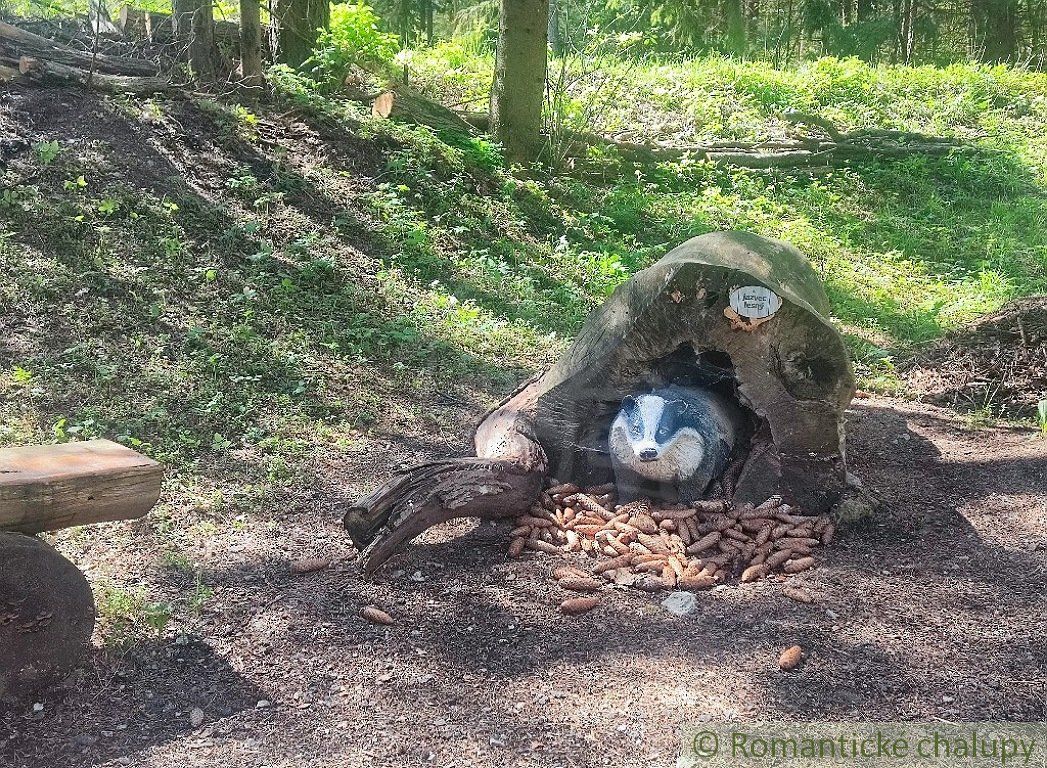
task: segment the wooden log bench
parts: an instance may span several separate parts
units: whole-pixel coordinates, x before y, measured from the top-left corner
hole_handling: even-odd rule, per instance
[[[107,439],[65,444],[0,449],[0,663],[0,703],[22,701],[62,681],[79,664],[89,644],[96,613],[92,592],[83,574],[56,550],[31,534],[88,524],[136,518],[145,515],[158,499],[163,475],[161,464]]]

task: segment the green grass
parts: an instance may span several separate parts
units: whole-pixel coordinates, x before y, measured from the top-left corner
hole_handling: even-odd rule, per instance
[[[0,312],[11,328],[0,352],[0,444],[111,437],[139,447],[177,470],[168,502],[151,519],[156,531],[190,547],[208,536],[206,526],[271,512],[322,480],[331,454],[351,464],[395,442],[463,445],[464,424],[524,377],[555,359],[589,313],[613,288],[687,238],[717,229],[743,229],[789,240],[806,252],[826,282],[835,321],[847,337],[865,387],[895,389],[898,353],[1018,296],[1047,290],[1047,215],[1043,190],[1047,76],[998,67],[891,68],[828,59],[780,73],[763,65],[704,59],[671,66],[632,67],[606,62],[623,82],[600,121],[632,138],[684,141],[781,135],[786,107],[820,112],[847,128],[870,126],[911,129],[951,136],[984,149],[980,154],[859,164],[822,174],[728,170],[690,161],[638,168],[607,155],[594,158],[599,173],[509,173],[496,146],[483,138],[456,139],[363,116],[356,105],[323,97],[304,80],[280,69],[274,75],[282,101],[269,109],[207,103],[109,101],[107,108],[123,125],[74,151],[58,136],[43,138],[5,172],[0,200]],[[414,83],[454,103],[482,94],[489,80],[489,60],[447,45],[413,58]],[[435,393],[468,403],[467,415],[434,407]],[[185,134],[200,135],[200,152],[184,145]],[[381,478],[358,476],[360,490]],[[155,167],[143,165],[163,145]]]
[[[670,65],[636,66],[610,60],[600,63],[598,76],[616,82],[600,114],[600,129],[630,140],[688,143],[727,138],[746,140],[784,136],[783,112],[792,109],[820,114],[835,121],[842,130],[871,127],[909,130],[948,137],[983,150],[980,154],[856,164],[830,173],[725,171],[698,164],[680,164],[580,189],[581,217],[600,216],[603,226],[577,246],[623,264],[627,274],[686,237],[716,229],[745,229],[791,241],[808,254],[826,282],[835,316],[871,384],[889,380],[889,360],[899,348],[930,340],[1014,297],[1047,290],[1047,215],[1043,186],[1047,170],[1044,137],[1047,114],[1047,75],[1002,67],[959,65],[942,68],[873,67],[856,60],[824,59],[781,72],[763,64],[710,58]],[[490,59],[455,44],[414,55],[414,83],[449,103],[481,102],[490,78]],[[580,111],[595,80],[590,75],[572,93]]]

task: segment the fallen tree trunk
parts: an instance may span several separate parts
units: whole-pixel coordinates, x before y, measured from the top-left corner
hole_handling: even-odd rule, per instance
[[[173,88],[172,84],[163,78],[153,77],[134,77],[87,71],[55,62],[24,56],[19,60],[19,71],[29,79],[45,83],[73,83],[112,93],[140,95],[148,95],[167,91]]]
[[[137,76],[152,76],[158,74],[156,65],[146,60],[112,56],[78,51],[0,20],[0,53],[17,60],[22,57],[38,58],[66,66],[114,75]]]
[[[830,510],[843,498],[847,487],[842,415],[855,390],[847,348],[828,319],[829,304],[817,275],[800,253],[786,244],[745,233],[716,233],[689,240],[624,284],[591,316],[563,357],[547,372],[526,384],[480,423],[475,438],[478,457],[425,464],[401,473],[349,510],[344,522],[361,554],[364,571],[370,573],[412,537],[433,524],[456,517],[514,517],[526,511],[538,497],[545,474],[588,488],[614,481],[608,446],[609,427],[626,396],[668,385],[705,386],[736,402],[749,415],[749,447],[731,490],[736,503],[760,502],[775,494],[813,514]]]
[[[429,127],[439,131],[446,131],[475,136],[477,130],[459,114],[424,96],[408,86],[399,85],[378,94],[369,94],[357,89],[345,88],[344,93],[352,100],[372,103],[372,116],[399,120]]]

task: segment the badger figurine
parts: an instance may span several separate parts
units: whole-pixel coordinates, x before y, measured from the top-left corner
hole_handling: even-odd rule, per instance
[[[645,394],[626,397],[611,427],[609,438],[610,454],[620,501],[624,503],[645,497],[688,503],[700,499],[713,479],[721,476],[727,467],[741,423],[741,413],[727,399],[709,390],[677,386],[670,386]]]

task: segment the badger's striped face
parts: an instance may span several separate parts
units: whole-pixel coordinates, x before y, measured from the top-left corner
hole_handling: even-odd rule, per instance
[[[612,429],[612,437],[618,451],[624,450],[626,442],[629,451],[636,460],[642,463],[665,461],[681,469],[685,466],[700,464],[704,455],[703,442],[700,435],[688,422],[693,420],[686,419],[687,404],[681,400],[668,400],[656,395],[643,395],[636,397],[627,397]]]

